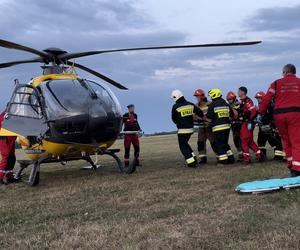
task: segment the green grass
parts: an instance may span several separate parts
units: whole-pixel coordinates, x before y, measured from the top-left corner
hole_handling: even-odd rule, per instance
[[[51,164],[43,166],[40,185],[34,188],[21,184],[11,185],[0,188],[0,249],[300,249],[300,190],[285,191],[263,195],[240,195],[234,192],[234,187],[239,183],[252,180],[284,176],[288,174],[283,163],[270,162],[245,166],[238,164],[228,167],[217,167],[211,150],[208,164],[196,170],[183,168],[184,162],[177,146],[176,136],[142,138],[142,166],[134,175],[123,175],[118,173],[116,168],[110,160],[104,158],[104,168],[96,172],[87,172],[79,169],[86,164],[81,161],[70,163],[66,166]],[[190,143],[196,146],[196,135]],[[18,151],[18,157],[22,158],[23,154]],[[121,141],[115,147],[121,147]]]

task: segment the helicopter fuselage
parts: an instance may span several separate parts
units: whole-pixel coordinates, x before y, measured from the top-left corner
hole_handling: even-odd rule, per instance
[[[30,83],[23,85],[17,84],[8,106],[6,115],[0,135],[17,135],[25,152],[30,159],[36,160],[42,157],[49,156],[65,159],[86,154],[93,154],[99,151],[104,151],[110,147],[115,141],[120,133],[122,120],[120,103],[110,89],[105,86],[90,80],[82,79],[74,74],[49,74],[33,79]]]

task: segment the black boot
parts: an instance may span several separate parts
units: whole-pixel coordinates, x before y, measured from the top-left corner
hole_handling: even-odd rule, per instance
[[[234,155],[229,155],[231,156],[228,156],[227,164],[234,164],[235,163],[235,159]]]
[[[189,168],[197,168],[198,166],[197,162],[194,162],[189,164],[186,166]]]
[[[203,164],[207,163],[207,157],[205,156],[203,156],[199,158],[199,164]]]
[[[275,155],[273,159],[273,160],[278,161],[283,161],[284,159],[284,157],[282,156]]]
[[[290,169],[291,175],[291,177],[296,177],[300,176],[300,172],[292,169]]]
[[[244,152],[240,151],[238,153],[238,160],[236,161],[240,162],[243,162],[244,160],[243,153]]]
[[[0,187],[3,186],[7,185],[8,183],[2,180],[0,180]]]

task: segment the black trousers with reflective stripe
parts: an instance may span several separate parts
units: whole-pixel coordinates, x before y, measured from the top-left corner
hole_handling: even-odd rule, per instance
[[[236,148],[238,151],[242,151],[241,144],[240,132],[241,130],[241,123],[233,123],[231,126],[232,133],[233,137],[234,144]]]
[[[178,134],[178,141],[180,150],[186,160],[187,160],[193,157],[193,151],[190,145],[189,146],[189,141],[192,135],[192,133],[188,133],[190,134]]]
[[[214,132],[214,136],[216,144],[217,155],[220,156],[224,155],[225,157],[225,159],[221,160],[220,159],[217,161],[222,162],[227,162],[227,151],[231,150],[231,148],[228,143],[230,131],[230,129],[223,129],[225,130],[216,131]]]
[[[260,148],[264,148],[265,147],[267,142],[273,147],[274,147],[274,149],[279,151],[283,151],[283,148],[280,135],[278,133],[274,133],[270,132],[269,134],[267,131],[267,133],[260,130],[259,131],[258,136],[257,143]]]

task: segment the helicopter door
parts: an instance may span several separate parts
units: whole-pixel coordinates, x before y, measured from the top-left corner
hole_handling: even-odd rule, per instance
[[[26,137],[31,136],[41,136],[47,131],[48,127],[45,121],[43,113],[40,99],[38,91],[30,85],[17,85],[15,89],[12,97],[8,105],[8,106],[4,122],[3,123],[3,128],[16,133],[22,135]]]

